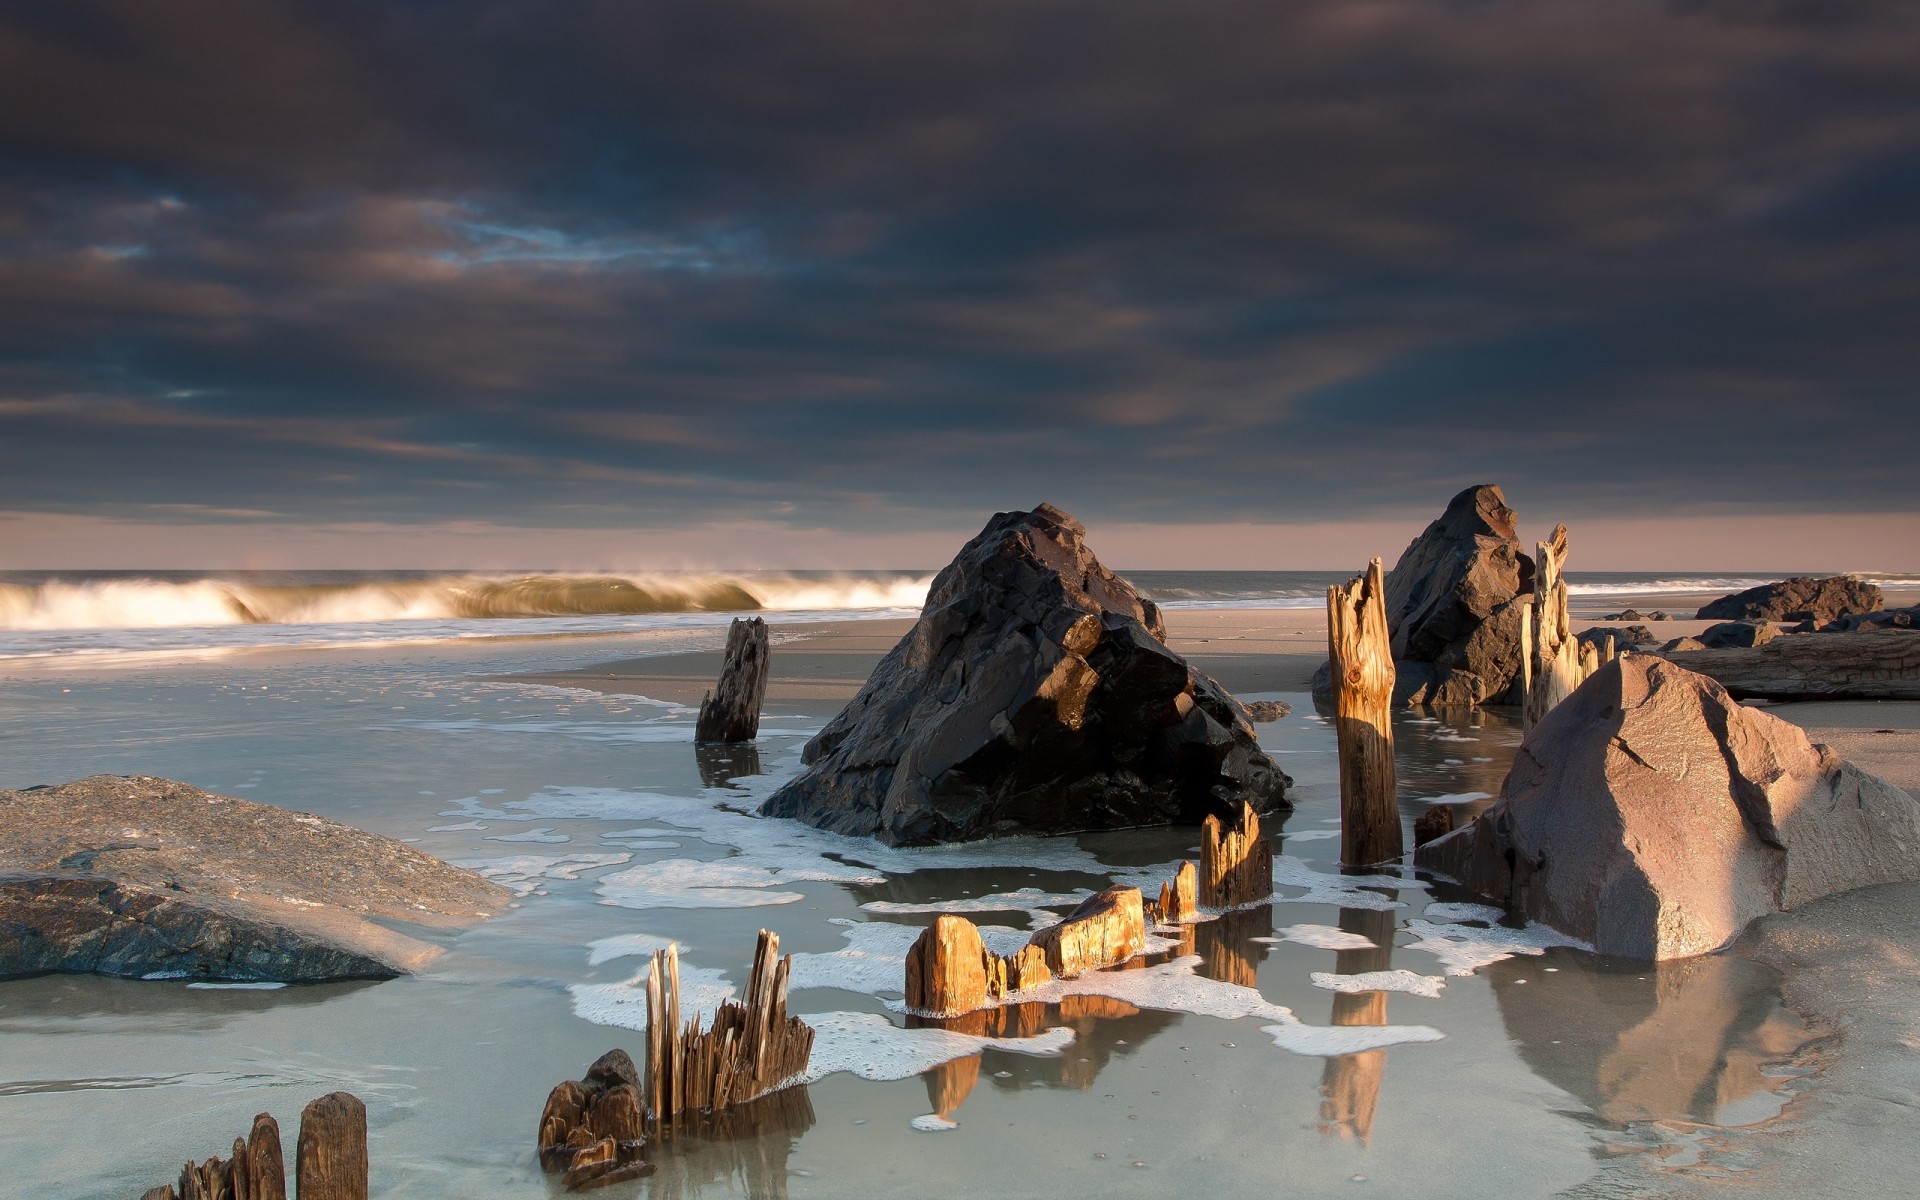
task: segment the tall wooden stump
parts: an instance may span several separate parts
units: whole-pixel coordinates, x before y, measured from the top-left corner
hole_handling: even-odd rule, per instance
[[[369,1187],[366,1108],[358,1098],[346,1092],[333,1092],[310,1103],[302,1113],[296,1160],[296,1190],[299,1200],[367,1200]]]
[[[1397,779],[1390,715],[1395,676],[1385,611],[1382,563],[1376,556],[1364,575],[1328,590],[1328,631],[1331,674],[1334,692],[1342,806],[1342,863],[1364,865],[1398,859],[1404,850],[1397,800]]]
[[[1525,664],[1526,699],[1523,711],[1523,728],[1530,730],[1543,716],[1575,689],[1599,664],[1596,653],[1572,636],[1567,586],[1562,575],[1569,547],[1566,526],[1558,524],[1550,541],[1538,543],[1533,602],[1527,619],[1523,624],[1523,660]]]
[[[1198,884],[1199,902],[1211,908],[1229,909],[1263,900],[1272,895],[1272,847],[1262,834],[1258,815],[1243,801],[1238,821],[1230,826],[1214,815],[1207,816],[1202,829],[1202,853]]]
[[[287,1200],[286,1184],[280,1129],[276,1121],[269,1113],[256,1114],[246,1144],[247,1177],[250,1200]]]
[[[682,1114],[711,1113],[748,1102],[781,1087],[805,1070],[815,1032],[798,1017],[787,1016],[786,1006],[791,957],[780,958],[778,935],[761,930],[744,1002],[729,1000],[721,1002],[708,1029],[701,1030],[698,1012],[683,1027],[680,1022],[677,946],[656,953],[648,985],[649,1004],[646,1065],[641,1090],[650,1122],[669,1133]]]
[[[770,666],[770,640],[765,620],[757,617],[749,619],[735,618],[730,627],[722,670],[715,691],[703,698],[696,726],[696,742],[705,744],[747,742],[756,737]]]

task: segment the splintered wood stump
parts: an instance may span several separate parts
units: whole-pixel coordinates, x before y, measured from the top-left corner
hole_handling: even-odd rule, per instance
[[[1266,899],[1272,895],[1272,853],[1270,843],[1262,836],[1258,815],[1243,801],[1238,821],[1229,827],[1217,816],[1209,816],[1203,824],[1202,855],[1199,877],[1199,902],[1211,908],[1228,909]]]
[[[1414,837],[1416,848],[1445,836],[1455,828],[1455,814],[1452,806],[1448,804],[1438,804],[1430,808],[1414,822]]]
[[[1395,676],[1384,604],[1384,588],[1381,559],[1375,557],[1364,575],[1328,590],[1328,636],[1336,722],[1342,807],[1342,863],[1364,865],[1398,859],[1404,851],[1397,801],[1397,778],[1390,713]]]
[[[1523,712],[1523,728],[1529,730],[1573,690],[1600,664],[1596,657],[1583,657],[1583,644],[1572,636],[1567,587],[1563,575],[1568,549],[1567,528],[1561,523],[1548,542],[1538,543],[1533,600],[1528,618],[1523,624],[1523,656],[1526,697]]]
[[[1051,980],[1052,974],[1041,949],[1031,943],[1009,958],[987,952],[975,924],[962,917],[944,913],[916,939],[906,958],[904,991],[908,1009],[919,1016],[952,1017],[982,1009],[992,1002]]]
[[[815,1032],[799,1018],[785,1014],[791,958],[778,956],[778,935],[762,929],[744,1003],[723,1000],[709,1028],[702,1033],[697,1012],[684,1028],[679,1023],[677,946],[656,953],[650,978],[646,1073],[642,1084],[650,1122],[669,1131],[681,1113],[707,1113],[747,1102],[789,1083],[806,1069]]]
[[[271,1115],[262,1112],[256,1116],[248,1139],[234,1138],[229,1161],[224,1162],[216,1156],[199,1163],[189,1161],[184,1165],[176,1185],[164,1185],[147,1190],[141,1200],[286,1200],[286,1188],[279,1129]]]
[[[976,926],[970,920],[955,915],[941,915],[920,934],[906,955],[905,980],[905,1002],[910,1011],[929,1016],[954,1016],[984,1007],[988,1002],[987,954]]]
[[[1159,900],[1152,907],[1152,918],[1163,923],[1174,924],[1191,922],[1198,914],[1198,874],[1192,861],[1182,861],[1173,880],[1163,884]]]
[[[1048,969],[1056,976],[1067,978],[1127,960],[1146,946],[1143,898],[1138,888],[1116,884],[1086,899],[1061,922],[1035,933],[1029,943],[1043,952]]]
[[[722,670],[715,691],[703,698],[696,726],[696,742],[705,744],[747,742],[755,740],[770,667],[770,640],[765,620],[757,617],[749,619],[735,618],[730,627]]]
[[[309,1103],[302,1114],[296,1154],[296,1187],[299,1200],[367,1200],[369,1185],[366,1108],[358,1098],[346,1092],[334,1092]]]
[[[248,1200],[287,1200],[285,1169],[283,1159],[281,1132],[276,1120],[270,1114],[263,1112],[256,1115],[246,1142]]]

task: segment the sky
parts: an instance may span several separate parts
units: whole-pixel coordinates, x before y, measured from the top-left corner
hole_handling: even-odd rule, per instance
[[[1122,566],[1329,569],[1393,554],[1463,486],[1500,482],[1532,538],[1566,520],[1576,569],[1920,569],[1920,6],[1895,0],[1457,0],[1221,3],[1216,0],[743,0],[0,3],[0,567],[936,567],[993,512],[1051,501],[1084,520],[1096,550]]]

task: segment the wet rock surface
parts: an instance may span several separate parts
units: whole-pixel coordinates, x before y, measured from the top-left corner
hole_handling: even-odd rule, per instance
[[[1521,625],[1532,586],[1533,562],[1521,549],[1515,516],[1498,486],[1488,484],[1466,489],[1452,499],[1443,514],[1414,539],[1385,578],[1385,601],[1396,675],[1395,702],[1454,707],[1501,702],[1522,670]],[[1314,678],[1315,698],[1331,700],[1331,683],[1324,667]]]
[[[1232,697],[1165,646],[1161,613],[1125,580],[1107,570],[1084,544],[1084,528],[1057,508],[1045,504],[1030,512],[998,513],[935,580],[919,622],[880,663],[851,703],[806,746],[804,773],[768,799],[761,812],[902,846],[957,841],[1016,831],[1061,832],[1200,821],[1209,814],[1236,812],[1243,799],[1262,812],[1288,809],[1285,776],[1260,749],[1244,713]]]
[[[1648,655],[1630,655],[1602,668],[1536,725],[1521,748],[1498,800],[1468,825],[1417,850],[1415,860],[1524,916],[1591,942],[1599,952],[1646,960],[1686,957],[1721,947],[1758,916],[1869,884],[1920,879],[1920,799],[1840,760],[1793,725],[1741,705],[1710,679]]]
[[[96,776],[57,786],[0,793],[0,978],[64,971],[142,977],[291,982],[390,976],[419,969],[442,951],[436,946],[378,923],[375,919],[436,928],[462,927],[506,908],[508,890],[389,839],[318,817],[205,792],[189,785],[153,777]]]
[[[1696,619],[1728,621],[1798,621],[1810,619],[1818,623],[1829,622],[1847,614],[1876,612],[1883,607],[1883,597],[1879,586],[1846,576],[1823,577],[1799,577],[1766,584],[1715,600],[1696,611]]]

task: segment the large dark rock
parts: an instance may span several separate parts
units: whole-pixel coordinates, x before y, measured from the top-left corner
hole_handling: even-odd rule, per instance
[[[1534,563],[1520,548],[1515,517],[1498,485],[1467,488],[1408,546],[1385,579],[1385,604],[1396,671],[1396,702],[1453,707],[1499,702],[1506,698],[1521,670],[1521,625],[1528,607],[1517,598],[1532,594]],[[1330,699],[1328,669],[1324,664],[1314,679],[1314,694],[1324,701]]]
[[[1766,584],[1718,599],[1699,609],[1695,619],[1727,621],[1797,621],[1811,619],[1818,623],[1830,622],[1846,614],[1879,611],[1884,603],[1879,586],[1846,576],[1821,578],[1802,577]]]
[[[1521,746],[1498,800],[1469,824],[1416,850],[1417,865],[1449,876],[1516,913],[1590,942],[1601,953],[1656,960],[1706,953],[1726,943],[1755,917],[1868,884],[1920,879],[1920,799],[1840,760],[1794,725],[1740,704],[1714,681],[1656,657],[1631,654],[1601,668],[1537,724]]]
[[[1083,543],[1084,529],[1066,513],[1044,504],[1032,512],[998,513],[935,579],[919,622],[880,663],[855,699],[804,748],[805,772],[771,796],[760,811],[902,846],[958,841],[1015,831],[1059,832],[1198,821],[1211,814],[1236,814],[1243,798],[1262,812],[1289,808],[1283,789],[1290,782],[1260,750],[1237,702],[1165,646],[1161,613],[1127,582],[1104,568]]]
[[[216,795],[173,781],[149,777],[97,776],[58,786],[0,793],[0,977],[72,971],[134,977],[296,982],[395,975],[417,969],[441,953],[441,948],[378,923],[375,919],[442,928],[466,925],[505,909],[509,891],[390,839],[310,815]]]

